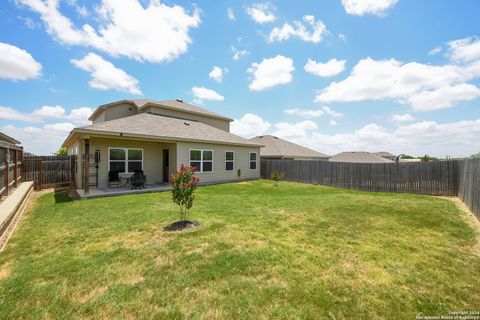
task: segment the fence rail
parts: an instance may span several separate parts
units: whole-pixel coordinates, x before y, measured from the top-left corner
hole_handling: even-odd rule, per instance
[[[72,177],[75,164],[75,156],[30,156],[24,158],[25,181],[34,181],[34,185],[36,190],[55,187],[67,187],[73,182],[73,177]]]
[[[273,171],[284,172],[284,180],[325,185],[367,191],[394,192],[444,196],[458,196],[480,220],[480,159],[464,159],[414,163],[401,163],[371,164],[333,162],[316,160],[261,160],[261,174],[263,178],[270,178]]]
[[[23,151],[22,147],[17,146],[4,143],[0,143],[0,197],[8,195],[11,188],[16,187],[20,183],[22,179],[23,159]]]

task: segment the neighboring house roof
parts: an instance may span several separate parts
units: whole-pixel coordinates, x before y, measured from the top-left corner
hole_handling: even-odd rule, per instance
[[[190,120],[186,120],[149,113],[143,113],[135,115],[94,124],[74,129],[67,138],[62,146],[67,146],[75,133],[81,133],[107,135],[142,138],[150,138],[171,141],[190,141],[234,145],[241,145],[257,147],[261,147],[262,145],[235,135],[228,132],[211,126],[204,123]]]
[[[342,152],[335,155],[330,158],[330,161],[337,162],[341,162],[364,163],[392,163],[393,161],[382,157],[372,153],[358,151],[360,152]]]
[[[20,144],[21,142],[1,132],[0,133],[0,141],[3,141],[12,144]]]
[[[233,119],[228,118],[207,110],[190,104],[185,102],[179,99],[175,100],[171,100],[157,101],[149,99],[134,99],[128,100],[122,100],[106,104],[99,106],[89,118],[89,120],[93,120],[99,112],[109,107],[122,103],[128,103],[134,105],[138,111],[150,106],[157,106],[173,110],[180,111],[193,114],[201,115],[224,120],[229,121],[233,121]]]
[[[259,136],[249,139],[252,141],[265,145],[265,146],[260,149],[260,157],[281,158],[321,158],[326,159],[330,157],[324,154],[302,146],[279,138],[271,135],[262,135],[264,136]]]
[[[386,158],[396,158],[396,155],[393,154],[389,152],[383,151],[374,153],[375,155]]]

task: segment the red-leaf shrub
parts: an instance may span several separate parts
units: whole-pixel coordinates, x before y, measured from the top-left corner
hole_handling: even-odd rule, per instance
[[[180,210],[181,220],[186,220],[188,212],[193,205],[194,197],[194,193],[197,187],[197,185],[200,179],[194,176],[195,171],[195,167],[187,166],[182,164],[179,171],[178,171],[171,177],[172,193],[172,198],[173,202],[180,206]]]

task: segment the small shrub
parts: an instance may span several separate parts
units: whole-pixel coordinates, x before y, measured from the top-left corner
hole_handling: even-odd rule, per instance
[[[173,202],[180,206],[180,212],[181,220],[184,221],[187,219],[187,215],[189,211],[193,205],[194,198],[194,193],[197,187],[197,185],[200,179],[194,176],[195,168],[190,166],[186,166],[182,164],[180,170],[176,172],[176,174],[172,175],[171,182],[172,188],[172,198]]]
[[[274,185],[277,186],[278,186],[278,182],[282,180],[285,174],[282,172],[277,171],[273,171],[271,174],[271,178],[274,182]]]
[[[238,169],[237,172],[237,176],[240,177],[241,175],[241,169]]]

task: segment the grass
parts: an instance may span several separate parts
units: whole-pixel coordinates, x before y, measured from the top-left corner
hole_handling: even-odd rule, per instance
[[[377,318],[414,319],[416,315],[446,315],[449,311],[478,310],[480,303],[480,256],[478,231],[467,221],[468,215],[449,200],[424,196],[358,192],[318,186],[283,182],[276,188],[271,181],[255,181],[200,187],[190,218],[200,221],[203,225],[195,230],[167,234],[162,228],[178,218],[178,210],[172,203],[170,193],[155,193],[70,202],[64,193],[49,193],[38,198],[0,257],[0,318],[44,319],[89,318],[127,319],[148,318],[240,319],[293,318],[312,319]]]

